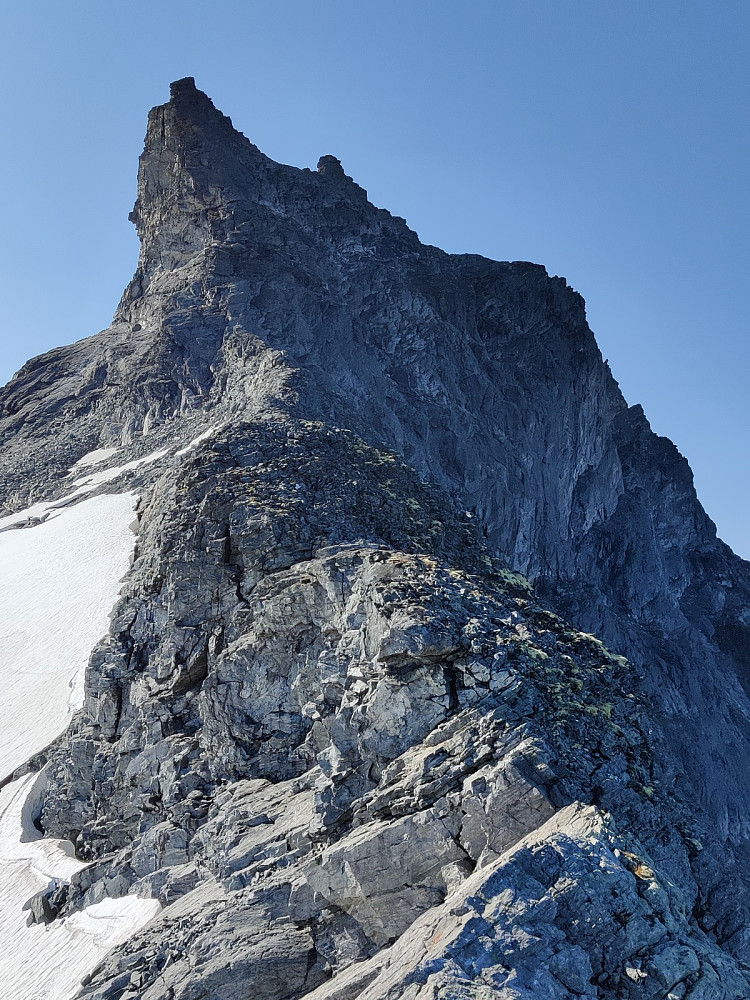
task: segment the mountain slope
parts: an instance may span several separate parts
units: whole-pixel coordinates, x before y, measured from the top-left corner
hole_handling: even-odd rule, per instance
[[[333,156],[322,157],[316,173],[276,164],[240,135],[188,78],[173,85],[171,101],[150,113],[133,218],[143,245],[139,265],[108,331],[29,362],[0,394],[4,505],[9,512],[69,493],[69,468],[95,448],[119,465],[80,487],[88,491],[134,490],[140,494],[138,547],[107,636],[92,652],[83,710],[49,753],[40,823],[93,864],[52,895],[61,919],[92,903],[133,890],[161,900],[163,915],[114,953],[83,990],[86,996],[234,997],[254,988],[271,997],[386,997],[750,996],[746,975],[748,908],[744,871],[750,810],[748,667],[750,569],[721,542],[694,494],[690,469],[671,443],[652,434],[640,407],[628,407],[594,343],[580,296],[537,265],[452,256],[422,244],[402,221],[374,207]]]

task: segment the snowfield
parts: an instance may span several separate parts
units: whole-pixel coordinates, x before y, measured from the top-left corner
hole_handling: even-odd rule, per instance
[[[113,447],[95,449],[80,458],[70,469],[70,473],[76,473],[79,469],[100,464],[114,455],[120,449]]]
[[[41,501],[23,510],[0,518],[0,534],[12,529],[30,526],[35,522],[47,519],[56,515],[56,512],[65,508],[103,484],[111,482],[116,479],[123,473],[156,461],[168,454],[168,449],[163,449],[122,465],[90,473],[74,480],[72,484],[76,489],[72,492],[54,501]],[[76,470],[76,466],[72,466],[71,473]],[[87,455],[79,461],[83,462]]]
[[[169,453],[169,449],[162,449],[120,466],[115,466],[98,472],[88,473],[81,477],[74,480],[73,485],[79,488],[69,497],[74,497],[83,493],[87,492],[104,483],[112,481],[124,472],[131,471],[143,465],[150,464],[164,457]]]
[[[50,515],[47,520],[32,527],[0,532],[0,673],[4,690],[0,707],[0,781],[58,736],[65,728],[73,711],[82,704],[83,678],[91,650],[108,629],[109,616],[128,567],[136,536],[131,529],[136,498],[134,493],[97,496]]]
[[[0,704],[0,781],[59,736],[82,701],[85,671],[91,651],[108,630],[110,615],[129,565],[135,541],[133,527],[136,493],[98,495],[67,507],[73,498],[35,506],[0,520],[0,673],[4,691]],[[52,878],[66,881],[82,866],[69,843],[41,837],[33,822],[45,781],[44,774],[31,774],[0,789],[0,994],[1,1000],[69,1000],[77,991],[82,977],[94,968],[104,954],[158,912],[159,902],[128,896],[116,900],[106,899],[75,915],[46,926],[26,926],[27,913],[21,907],[33,895],[48,888]],[[75,483],[83,493],[136,463]]]
[[[0,892],[3,902],[0,912],[0,996],[5,1000],[68,1000],[76,994],[82,978],[93,969],[108,950],[125,940],[160,910],[158,901],[128,895],[119,899],[106,899],[64,920],[58,920],[49,925],[26,925],[28,914],[22,906],[32,896],[48,887],[52,878],[66,881],[85,865],[74,858],[71,843],[42,837],[32,823],[45,779],[41,773],[28,775],[4,788],[0,794]]]

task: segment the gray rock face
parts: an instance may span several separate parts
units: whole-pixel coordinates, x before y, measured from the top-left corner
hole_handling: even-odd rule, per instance
[[[373,206],[334,156],[323,156],[314,172],[275,164],[244,138],[187,79],[150,115],[133,218],[143,245],[139,265],[107,332],[29,362],[0,393],[1,499],[7,511],[69,491],[68,467],[93,448],[118,447],[118,462],[164,449],[167,457],[124,471],[116,485],[140,490],[138,550],[107,636],[91,654],[84,709],[46,755],[49,781],[40,821],[46,831],[70,838],[90,865],[55,893],[55,920],[105,897],[135,892],[161,900],[163,915],[114,952],[83,986],[82,997],[181,1000],[242,997],[387,998],[749,998],[747,841],[750,831],[749,568],[720,541],[695,496],[690,469],[671,443],[653,435],[640,408],[627,406],[588,329],[582,298],[537,265],[452,256],[422,244],[404,222]]]

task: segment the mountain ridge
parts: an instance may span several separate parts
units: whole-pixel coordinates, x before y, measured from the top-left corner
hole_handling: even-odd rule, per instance
[[[504,996],[601,996],[656,995],[684,981],[682,996],[743,996],[749,916],[743,864],[750,830],[749,567],[724,544],[695,496],[689,465],[669,440],[654,435],[641,408],[627,406],[587,324],[583,298],[538,264],[497,262],[423,246],[404,221],[375,206],[330,154],[313,171],[283,166],[263,155],[186,77],[149,117],[133,219],[143,243],[139,264],[107,331],[29,362],[0,393],[4,510],[57,502],[70,491],[69,469],[94,449],[115,449],[132,461],[80,490],[134,489],[140,494],[138,543],[110,631],[91,655],[83,710],[46,756],[47,787],[39,819],[45,831],[68,838],[91,867],[52,900],[62,916],[134,888],[165,904],[161,925],[120,948],[84,989],[87,996],[115,997],[134,953],[140,956],[129,996],[192,996],[200,982],[228,999],[255,983],[259,921],[293,921],[299,939],[287,966],[280,938],[272,961],[285,971],[269,996],[427,996],[429,976],[455,985],[457,971],[443,952],[421,976],[387,985],[382,959],[420,914],[438,913],[466,879],[503,870],[516,892],[530,874],[517,859],[553,849],[562,873],[572,857],[602,853],[640,921],[662,921],[666,938],[607,931],[607,958],[593,960],[595,937],[574,928],[575,901],[554,930],[540,910],[550,954],[521,950],[515,966],[484,957],[464,973]],[[186,925],[170,986],[158,983],[173,899]],[[430,742],[441,732],[446,802],[426,793]],[[440,859],[440,878],[420,868],[406,846],[411,836]],[[369,871],[393,856],[405,879],[384,889]],[[226,941],[198,921],[204,899],[228,928]],[[654,912],[640,913],[640,881],[667,894]],[[226,825],[228,860],[218,861],[205,831]],[[335,872],[348,851],[357,860],[353,884],[341,885]],[[227,965],[234,940],[244,963],[235,985]],[[651,860],[626,864],[631,834]],[[205,958],[201,975],[189,970],[191,941]],[[471,750],[477,733],[488,733],[489,753]],[[598,887],[595,907],[613,918]],[[612,648],[585,645],[591,632]],[[668,984],[670,961],[682,976]]]

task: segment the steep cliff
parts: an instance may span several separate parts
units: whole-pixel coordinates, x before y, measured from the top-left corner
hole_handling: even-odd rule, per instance
[[[19,530],[95,492],[138,492],[138,543],[109,631],[90,656],[83,709],[43,757],[47,786],[37,819],[45,832],[70,839],[88,866],[40,896],[60,923],[102,900],[133,894],[160,900],[164,913],[110,956],[83,989],[90,997],[304,997],[746,997],[750,906],[745,872],[750,830],[750,568],[723,545],[695,496],[689,467],[670,442],[653,434],[640,407],[628,407],[596,345],[579,295],[538,265],[453,256],[421,243],[405,222],[375,207],[332,155],[311,171],[275,164],[242,136],[188,78],[173,85],[169,103],[150,112],[133,219],[143,244],[139,264],[108,331],[29,362],[0,394],[1,500]]]

